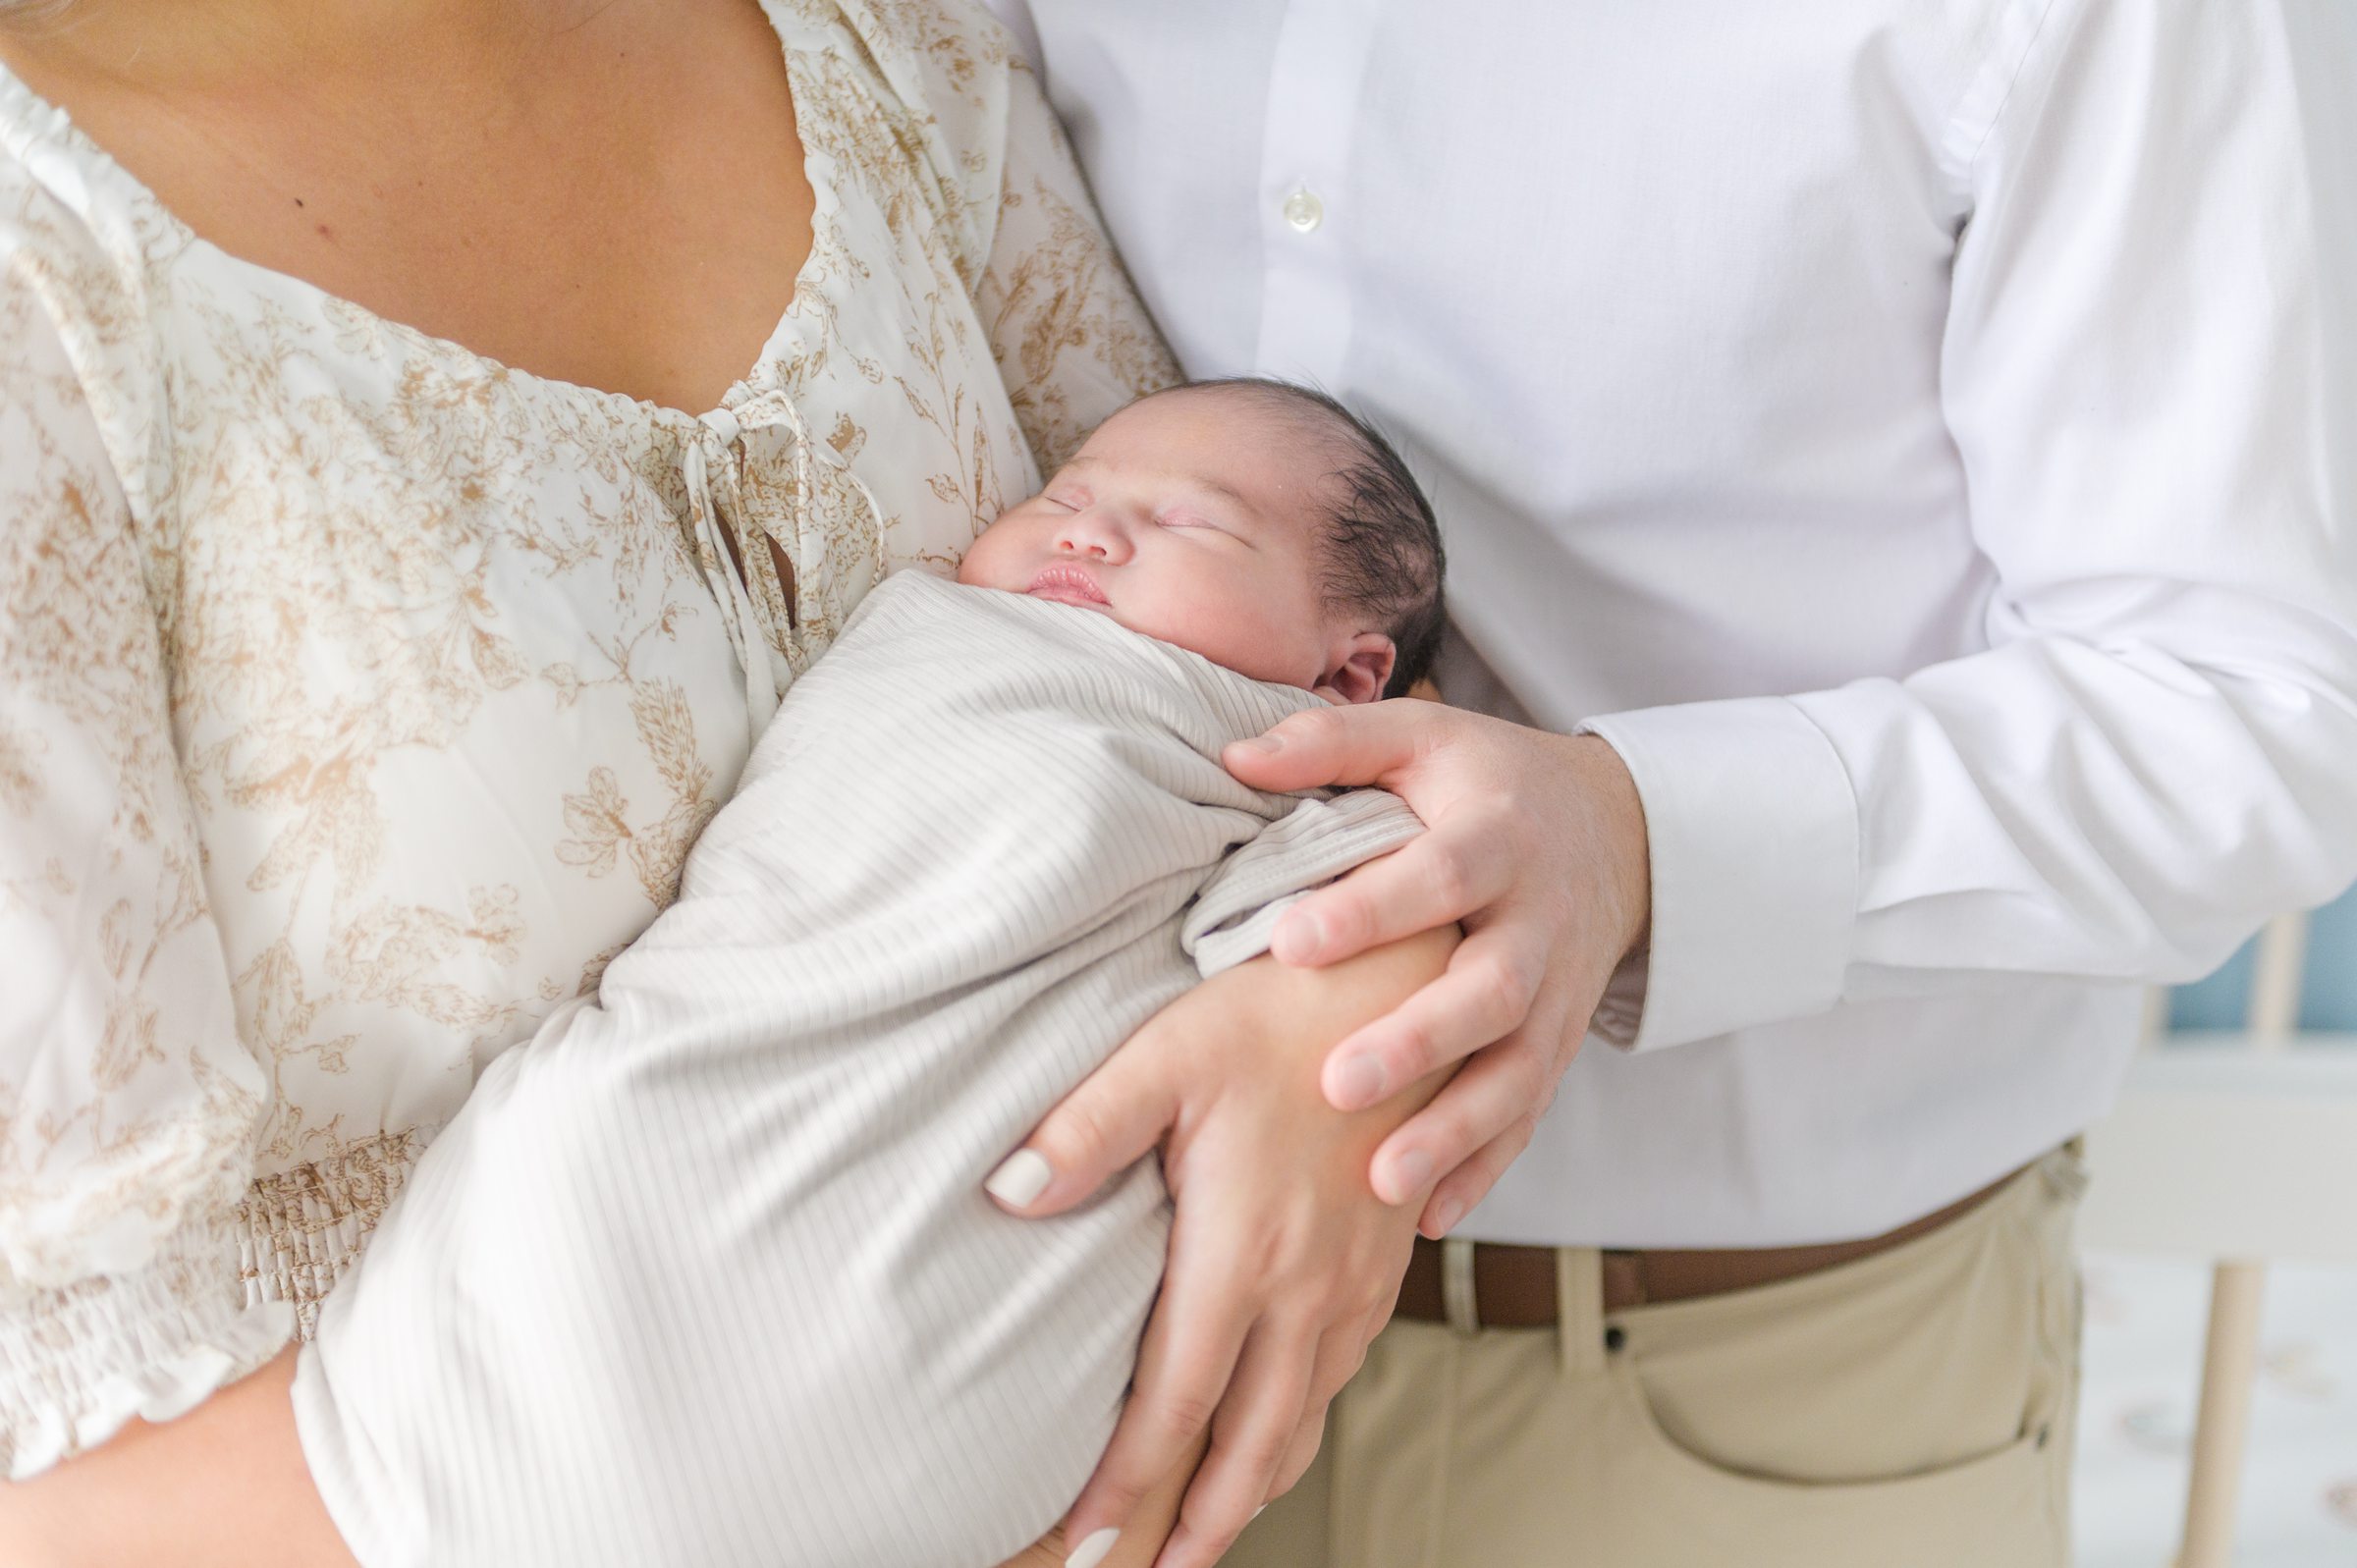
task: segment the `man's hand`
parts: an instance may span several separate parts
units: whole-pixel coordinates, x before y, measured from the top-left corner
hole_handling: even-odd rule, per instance
[[[1310,711],[1291,716],[1263,736],[1229,747],[1223,759],[1241,783],[1272,791],[1375,784],[1400,795],[1429,826],[1425,836],[1299,903],[1277,927],[1272,950],[1284,964],[1328,965],[1382,944],[1455,922],[1467,933],[1443,977],[1336,1046],[1323,1066],[1322,1089],[1336,1108],[1357,1110],[1461,1059],[1465,1064],[1439,1097],[1382,1144],[1369,1175],[1387,1203],[1422,1202],[1421,1230],[1438,1238],[1480,1200],[1531,1138],[1617,963],[1643,937],[1650,915],[1649,859],[1643,810],[1629,773],[1610,744],[1594,736],[1565,737],[1411,699]]]

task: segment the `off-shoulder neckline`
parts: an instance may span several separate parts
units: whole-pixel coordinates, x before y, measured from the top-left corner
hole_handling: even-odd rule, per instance
[[[418,351],[464,363],[481,377],[494,378],[555,398],[636,414],[652,424],[683,430],[703,422],[703,414],[636,396],[518,368],[465,344],[383,315],[300,276],[231,252],[193,230],[150,189],[80,127],[63,107],[47,100],[0,62],[0,132],[13,130],[25,140],[46,143],[70,155],[94,195],[107,195],[168,239],[175,255],[196,254],[252,283],[257,291],[290,292],[315,307],[347,316]],[[730,409],[776,386],[777,370],[822,263],[816,240],[797,272],[791,297],[745,373],[723,394],[717,408]],[[812,51],[833,49],[834,39],[794,23],[781,0],[757,0],[779,41],[797,126],[806,125],[820,98],[806,80]],[[801,136],[804,174],[814,196],[814,230],[839,205],[836,191],[809,137]]]

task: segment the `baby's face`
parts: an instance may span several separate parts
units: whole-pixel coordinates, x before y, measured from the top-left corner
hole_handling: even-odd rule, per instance
[[[1396,651],[1388,635],[1327,606],[1320,591],[1322,536],[1336,453],[1318,433],[1247,397],[1208,389],[1172,392],[1129,406],[1107,420],[1040,494],[1009,510],[969,548],[959,581],[1053,600],[1105,615],[1124,626],[1187,649],[1249,677],[1311,689],[1336,702],[1375,701],[1389,677]]]

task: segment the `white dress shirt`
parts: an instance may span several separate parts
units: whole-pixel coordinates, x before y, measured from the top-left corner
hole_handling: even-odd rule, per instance
[[[1441,8],[1389,0],[994,0],[1038,58],[1130,272],[1191,375],[1261,372],[1318,382],[1396,432],[1436,496],[1451,555],[1449,697],[1607,737],[1636,776],[1652,834],[1654,919],[1640,1010],[1580,1054],[1530,1149],[1461,1229],[1484,1239],[1616,1245],[1773,1245],[1873,1234],[1969,1192],[2101,1115],[2131,1049],[2141,987],[2208,971],[2274,910],[2323,901],[2357,874],[2357,9],[2337,0],[1812,0],[1792,5],[1518,0]]]

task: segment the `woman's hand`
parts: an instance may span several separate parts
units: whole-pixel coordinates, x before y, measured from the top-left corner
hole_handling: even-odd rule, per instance
[[[1650,871],[1644,813],[1632,780],[1616,751],[1601,738],[1562,736],[1412,699],[1294,714],[1261,737],[1229,747],[1223,760],[1243,784],[1284,792],[1331,784],[1376,784],[1399,794],[1429,826],[1425,836],[1300,902],[1276,927],[1272,950],[1284,964],[1323,966],[1416,933],[1459,923],[1466,935],[1443,977],[1336,1046],[1323,1064],[1322,1087],[1331,1105],[1349,1111],[1378,1102],[1436,1070],[1464,1062],[1444,1093],[1386,1141],[1372,1164],[1374,1190],[1389,1203],[1419,1203],[1423,1233],[1439,1238],[1481,1199],[1532,1137],[1617,964],[1642,939],[1650,916]]]
[[[1145,1335],[1131,1397],[1105,1456],[1063,1527],[1080,1561],[1103,1531],[1145,1526],[1138,1500],[1184,1467],[1206,1427],[1211,1437],[1159,1568],[1208,1568],[1262,1504],[1290,1487],[1315,1456],[1327,1404],[1357,1368],[1390,1314],[1413,1240],[1410,1213],[1381,1204],[1367,1189],[1368,1161],[1382,1138],[1436,1092],[1440,1079],[1406,1085],[1385,1103],[1345,1115],[1321,1103],[1317,1073],[1327,1046],[1443,973],[1455,933],[1439,931],[1320,970],[1288,969],[1264,958],[1212,978],[1164,1009],[1046,1118],[1024,1148],[1047,1162],[1049,1184],[1017,1213],[1042,1217],[1069,1209],[1159,1143],[1176,1210],[1165,1282]]]
[[[1151,1568],[1173,1526],[1195,1462],[1201,1457],[1200,1441],[1176,1470],[1169,1473],[1143,1500],[1108,1555],[1103,1556],[1095,1568]],[[1086,1538],[1068,1538],[1066,1525],[1060,1524],[1046,1536],[999,1568],[1066,1568],[1074,1549],[1073,1541]]]

